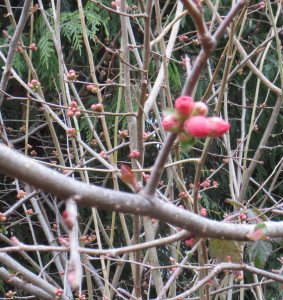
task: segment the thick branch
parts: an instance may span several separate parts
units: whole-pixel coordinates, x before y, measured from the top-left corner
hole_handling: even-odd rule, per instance
[[[74,195],[79,195],[78,205],[83,206],[94,207],[109,211],[116,211],[152,217],[160,220],[188,230],[192,236],[209,237],[231,240],[248,240],[246,235],[254,231],[255,225],[235,224],[217,222],[199,216],[156,198],[149,199],[139,195],[116,191],[83,183],[67,177],[55,171],[43,166],[3,145],[0,145],[0,172],[12,177],[15,177],[35,187],[51,193],[62,199],[66,199]],[[267,230],[266,235],[272,238],[283,236],[283,222],[266,222]]]

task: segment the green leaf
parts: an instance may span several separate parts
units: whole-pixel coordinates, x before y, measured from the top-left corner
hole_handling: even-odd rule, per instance
[[[268,258],[272,253],[272,246],[270,242],[260,240],[260,241],[253,242],[249,242],[247,246],[247,250],[251,260],[253,261],[255,266],[259,268],[264,268],[264,266]]]
[[[263,223],[259,223],[255,226],[255,230],[262,229],[264,233],[265,234],[266,234],[267,228],[265,224]]]
[[[260,218],[264,220],[264,221],[268,221],[268,219],[264,214],[263,216],[262,211],[258,210],[257,208],[253,208],[252,210],[258,217],[260,214]]]
[[[240,203],[231,199],[225,199],[225,202],[230,204],[234,206],[241,207],[239,208],[244,208],[244,206]]]
[[[253,232],[249,234],[247,234],[247,238],[254,241],[265,240],[269,240],[269,237],[266,237],[266,235],[267,229],[265,224],[263,223],[258,223],[255,227]]]
[[[178,117],[178,116],[175,109],[171,108],[167,108],[163,110],[163,116],[172,115],[176,117],[177,119]]]
[[[180,75],[178,69],[174,63],[169,63],[168,68],[169,78],[170,82],[171,84],[171,82],[175,84],[177,88],[181,88],[182,82],[181,84]]]
[[[38,52],[40,60],[40,64],[44,67],[45,71],[50,69],[50,63],[52,55],[53,57],[55,56],[55,52],[54,47],[50,33],[47,30],[46,33],[41,35],[41,37],[38,42],[37,46],[38,48]]]
[[[126,165],[122,165],[121,168],[121,177],[120,177],[123,182],[131,185],[134,186],[136,185],[135,178],[135,176],[131,169],[131,168]]]
[[[8,231],[6,230],[6,226],[2,225],[1,228],[0,232],[4,234],[8,234]]]
[[[209,252],[211,257],[220,261],[226,261],[227,263],[227,256],[231,256],[230,257],[231,262],[236,263],[241,263],[242,260],[241,249],[237,242],[233,241],[222,240],[216,239],[211,239],[209,242]]]
[[[196,141],[193,137],[191,140],[185,141],[180,141],[181,148],[186,151],[190,151],[194,144],[195,144]]]

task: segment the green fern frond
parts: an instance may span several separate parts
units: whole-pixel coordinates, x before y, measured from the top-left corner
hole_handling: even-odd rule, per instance
[[[20,77],[23,77],[23,75],[26,71],[27,69],[26,64],[25,64],[21,53],[16,52],[15,55],[13,63],[13,67],[17,72]]]
[[[170,62],[168,66],[169,77],[170,81],[171,82],[175,84],[177,88],[181,88],[182,83],[181,82],[180,78],[180,74],[178,70],[178,69],[174,63]]]
[[[50,60],[51,56],[55,56],[55,52],[53,42],[52,42],[50,33],[48,31],[44,31],[47,33],[42,35],[37,44],[39,57],[40,59],[40,64],[48,70],[50,67]]]

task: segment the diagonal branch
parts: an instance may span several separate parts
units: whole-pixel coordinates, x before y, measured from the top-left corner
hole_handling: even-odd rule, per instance
[[[32,1],[30,0],[26,0],[24,4],[21,16],[18,24],[10,44],[9,45],[9,49],[7,57],[7,59],[2,77],[0,84],[0,106],[1,108],[3,102],[4,94],[5,93],[1,92],[6,90],[9,79],[10,74],[12,67],[13,61],[15,54],[16,48],[18,44],[21,35],[25,26],[27,20],[29,16],[29,11],[30,5]]]

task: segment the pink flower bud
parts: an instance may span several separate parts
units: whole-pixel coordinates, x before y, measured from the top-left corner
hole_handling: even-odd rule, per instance
[[[178,119],[173,115],[168,115],[163,118],[162,123],[164,130],[173,132],[177,132],[179,129],[180,124]]]
[[[93,104],[91,107],[91,109],[97,112],[101,112],[102,111],[104,107],[103,104],[99,103],[97,104]]]
[[[108,155],[104,152],[106,151],[101,151],[100,154],[101,157],[107,159],[108,157]]]
[[[128,136],[128,130],[122,130],[124,131],[119,131],[119,135],[123,138],[129,137]]]
[[[20,242],[18,238],[14,236],[13,235],[10,239],[10,241],[13,243],[11,244],[18,246],[16,245],[20,245]]]
[[[203,116],[193,116],[185,121],[184,126],[184,130],[191,135],[198,138],[205,137],[209,136],[209,135],[211,131],[211,124],[209,120],[210,119]]]
[[[74,70],[69,70],[69,71],[67,75],[67,79],[70,80],[75,80],[77,78],[76,74]]]
[[[0,212],[0,222],[5,222],[7,219],[4,213]]]
[[[68,128],[67,131],[68,134],[75,134],[76,133],[76,129],[74,128]]]
[[[94,85],[88,85],[87,84],[86,89],[93,93],[96,93],[98,91],[98,87]]]
[[[17,199],[20,199],[26,196],[27,194],[27,192],[22,191],[24,190],[19,190],[18,194],[17,195]]]
[[[203,102],[196,102],[194,106],[193,114],[196,115],[206,116],[208,112],[208,108],[206,104]]]
[[[32,79],[34,80],[31,80],[31,84],[35,85],[39,85],[40,84],[36,79]]]
[[[58,237],[58,242],[63,246],[67,246],[65,247],[69,246],[69,242],[68,238],[65,238],[61,236]]]
[[[185,245],[188,247],[192,247],[195,241],[195,239],[193,238],[190,239],[185,241]]]
[[[70,106],[73,107],[77,107],[78,105],[76,101],[71,101],[71,102]]]
[[[211,117],[213,118],[209,118],[209,119],[211,126],[211,131],[209,135],[211,137],[219,137],[223,135],[229,130],[231,126],[230,123],[229,123],[222,119],[217,117]]]
[[[138,159],[140,156],[140,152],[136,150],[135,150],[129,154],[129,157],[133,159]]]
[[[30,49],[34,51],[37,50],[36,44],[34,43],[32,43],[29,47]]]
[[[185,192],[180,192],[179,194],[179,198],[184,199],[188,199],[189,197],[189,195]]]
[[[67,115],[69,117],[74,116],[74,112],[72,110],[68,110]]]
[[[206,216],[207,214],[207,210],[204,208],[201,209],[199,214],[201,215],[199,216]]]
[[[120,3],[120,1],[118,0],[114,1],[113,2],[112,0],[111,5],[114,9],[118,7]]]
[[[186,116],[190,116],[194,108],[194,101],[191,97],[187,96],[182,96],[178,98],[177,99],[174,105],[176,110],[179,115]]]

